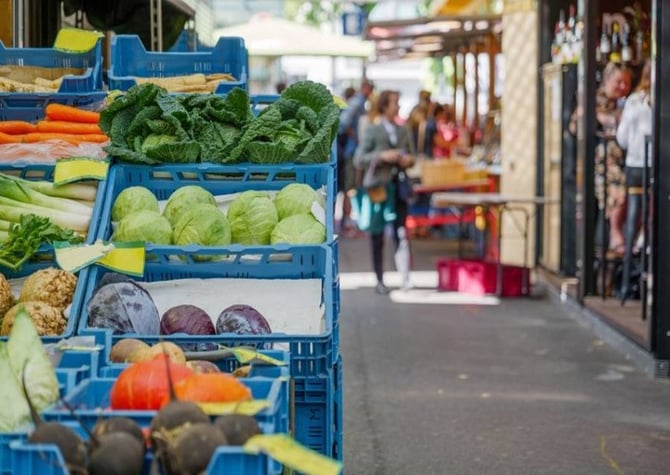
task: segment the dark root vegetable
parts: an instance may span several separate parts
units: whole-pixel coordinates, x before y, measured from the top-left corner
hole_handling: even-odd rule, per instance
[[[130,338],[126,338],[121,340],[120,340],[113,345],[110,352],[110,361],[117,363],[123,363],[132,361],[130,356],[134,353],[140,350],[149,350],[149,345],[139,340]]]
[[[141,475],[144,461],[144,444],[129,432],[121,432],[116,432],[108,433],[99,438],[97,447],[91,452],[88,465],[88,475]]]
[[[210,361],[200,360],[190,360],[192,361],[187,361],[186,365],[191,369],[192,369],[194,373],[216,373],[221,372],[220,368],[217,365]]]
[[[133,436],[144,448],[145,442],[144,435],[140,426],[133,420],[127,417],[116,416],[108,419],[103,419],[96,423],[92,431],[92,435],[97,439],[101,439],[105,436],[109,434],[122,432]]]
[[[35,428],[28,438],[28,442],[36,444],[53,444],[57,446],[61,453],[68,469],[71,474],[85,474],[87,454],[86,446],[83,440],[70,428],[55,422],[44,422],[35,408],[28,394],[25,382],[25,376],[28,363],[24,365],[21,377],[22,389],[28,405]]]
[[[198,423],[184,428],[176,437],[170,452],[170,457],[173,465],[177,470],[175,473],[182,475],[197,475],[203,473],[207,467],[217,447],[227,445],[227,441],[224,435],[219,429],[208,423]]]
[[[206,413],[195,403],[187,401],[180,401],[176,399],[169,358],[165,356],[161,359],[165,362],[170,399],[168,403],[161,408],[152,420],[150,428],[150,436],[157,460],[162,467],[164,475],[181,474],[173,465],[172,454],[173,441],[178,437],[181,431],[195,424],[203,423],[209,425],[210,420]],[[164,345],[162,350],[166,352]]]
[[[229,444],[233,446],[241,446],[245,444],[249,438],[262,433],[257,421],[253,416],[241,414],[228,414],[217,417],[214,424],[225,436]]]
[[[160,334],[167,335],[178,333],[183,333],[193,335],[211,335],[215,334],[215,328],[209,315],[202,309],[194,305],[184,304],[175,306],[169,309],[162,315],[160,323]]]

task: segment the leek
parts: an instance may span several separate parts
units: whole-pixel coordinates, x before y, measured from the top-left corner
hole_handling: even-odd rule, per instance
[[[0,179],[4,178],[14,181],[30,188],[33,190],[48,196],[73,199],[74,200],[91,202],[95,201],[97,194],[97,185],[76,183],[67,184],[56,186],[51,182],[43,180],[32,181],[13,176],[0,173]]]
[[[69,229],[86,234],[89,228],[91,217],[91,213],[84,214],[60,211],[16,201],[0,196],[0,220],[4,220],[19,223],[22,215],[31,214],[47,218],[55,224],[63,228]]]
[[[3,243],[9,240],[9,235],[8,231],[2,230],[0,230],[0,243]]]
[[[52,197],[36,191],[20,182],[15,180],[9,179],[5,176],[0,176],[0,196],[23,203],[65,212],[78,213],[86,213],[91,214],[92,210],[90,206],[83,204],[78,201],[66,198]]]

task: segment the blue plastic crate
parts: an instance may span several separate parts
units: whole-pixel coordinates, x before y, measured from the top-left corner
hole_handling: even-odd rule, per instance
[[[8,444],[7,451],[8,460],[7,469],[3,474],[69,475],[70,471],[66,467],[61,453],[57,446],[52,444],[28,444],[26,434],[13,440]],[[269,458],[262,454],[256,455],[246,454],[241,447],[229,446],[220,446],[215,452],[204,475],[217,475],[223,473],[230,475],[278,475],[282,473],[281,465],[273,464]],[[153,452],[147,451],[144,461],[142,475],[150,475],[153,458]],[[74,430],[86,441],[87,434],[77,422],[62,422]],[[271,433],[271,428],[264,424],[260,424],[263,433]]]
[[[82,423],[92,427],[101,418],[107,418],[117,416],[125,416],[134,420],[141,426],[149,426],[157,411],[145,410],[111,410],[110,405],[110,393],[116,379],[112,378],[94,378],[83,381],[65,396],[64,400],[72,407]],[[258,413],[255,417],[259,423],[267,424],[273,431],[278,433],[284,428],[288,428],[288,402],[283,397],[283,381],[280,377],[276,379],[256,377],[254,378],[239,378],[250,389],[254,399],[267,400],[271,406]],[[56,405],[43,411],[42,415],[44,420],[57,421],[72,421],[73,417],[70,411],[64,406],[60,404]]]
[[[318,246],[278,246],[211,248],[190,252],[183,248],[179,251],[166,248],[150,247],[149,252],[156,255],[157,260],[146,261],[144,276],[138,281],[166,281],[191,278],[224,278],[281,279],[322,279],[321,305],[324,313],[324,328],[321,333],[300,335],[274,333],[266,335],[236,335],[232,334],[188,336],[166,335],[140,335],[132,333],[112,336],[114,341],[128,337],[140,339],[150,344],[161,341],[172,341],[178,344],[213,343],[229,346],[236,345],[257,345],[276,344],[275,349],[289,349],[291,356],[290,377],[325,374],[335,362],[339,348],[333,344],[333,334],[338,331],[338,323],[334,314],[333,295],[332,254],[329,245]],[[99,266],[92,266],[82,270],[82,278],[86,279],[86,293],[73,304],[73,313],[80,316],[77,335],[85,335],[90,329],[86,307],[101,277],[107,271]],[[227,256],[224,261],[197,261],[193,258],[204,255]]]
[[[343,368],[342,359],[340,355],[334,369],[335,393],[334,404],[334,439],[333,458],[342,461],[344,448],[343,443],[343,432],[344,428],[343,423],[343,410],[344,406],[343,397]]]
[[[45,110],[46,106],[52,103],[67,105],[77,107],[86,110],[98,111],[102,107],[107,96],[107,92],[96,92],[94,93],[68,93],[46,94],[10,94],[6,95],[0,94],[0,121],[15,120],[34,122],[45,118]]]
[[[152,191],[159,200],[166,200],[176,189],[189,185],[198,185],[217,195],[236,193],[249,190],[268,191],[277,191],[294,182],[306,184],[315,189],[325,188],[326,196],[326,238],[328,243],[333,240],[334,184],[334,171],[326,165],[285,165],[275,166],[237,165],[231,166],[203,163],[190,165],[171,165],[151,166],[116,164],[110,170],[104,201],[105,205],[100,216],[97,238],[108,241],[112,234],[111,211],[114,201],[122,190],[131,186],[143,186]]]
[[[207,52],[147,52],[138,35],[117,35],[112,39],[111,48],[111,63],[108,75],[109,89],[125,91],[136,85],[136,77],[150,78],[155,77],[170,77],[200,73],[204,74],[225,73],[231,74],[237,81],[221,82],[214,93],[220,94],[227,93],[235,87],[248,89],[248,54],[242,38],[236,37],[220,37],[213,49]]]
[[[102,42],[100,38],[93,49],[84,53],[73,53],[61,51],[53,48],[31,48],[27,47],[17,48],[7,48],[0,40],[0,65],[26,66],[49,68],[72,68],[85,70],[81,75],[66,75],[63,79],[58,93],[89,93],[103,90],[102,67]],[[15,95],[17,93],[0,93],[3,96]]]
[[[293,379],[293,400],[294,406],[292,434],[295,439],[305,446],[328,457],[334,457],[335,437],[337,430],[335,426],[335,384],[333,371],[331,367],[327,375],[321,376]]]
[[[36,181],[41,180],[53,181],[54,169],[54,165],[38,164],[28,164],[15,163],[11,164],[0,164],[0,173],[16,176],[29,180]],[[19,271],[14,271],[0,266],[0,270],[8,279],[27,276],[37,270],[56,265],[52,246],[43,245],[38,253],[33,260],[28,261]],[[99,182],[88,234],[86,240],[87,243],[93,243],[98,233],[98,226],[104,207],[104,200],[106,195],[107,179]]]

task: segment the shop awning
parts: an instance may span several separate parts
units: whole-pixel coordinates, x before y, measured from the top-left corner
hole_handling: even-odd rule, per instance
[[[364,33],[364,38],[375,42],[376,56],[378,60],[414,57],[442,56],[457,51],[464,46],[479,42],[483,42],[492,35],[499,36],[502,32],[502,17],[500,13],[490,13],[486,6],[490,3],[480,0],[446,0],[434,7],[428,16],[420,16],[415,5],[408,9],[407,2],[395,1],[381,3],[382,9],[371,12]]]
[[[219,29],[214,31],[214,37],[227,36],[243,37],[250,56],[256,56],[275,57],[280,56],[312,56],[353,57],[368,58],[373,54],[374,46],[371,42],[366,42],[359,39],[326,32],[314,27],[299,24],[285,19],[266,16],[262,16],[253,19],[247,23]]]

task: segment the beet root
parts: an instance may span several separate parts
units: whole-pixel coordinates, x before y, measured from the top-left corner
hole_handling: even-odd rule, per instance
[[[184,428],[176,437],[170,449],[169,454],[171,461],[171,466],[175,467],[177,471],[180,475],[197,475],[205,471],[216,448],[223,445],[227,445],[226,438],[220,430],[208,423],[198,423]]]
[[[95,425],[92,431],[93,437],[96,439],[100,439],[106,435],[119,432],[126,433],[137,439],[140,444],[144,447],[145,443],[144,435],[140,426],[133,420],[129,418],[120,416],[101,420]]]
[[[88,475],[140,475],[142,471],[144,459],[144,445],[131,434],[127,432],[111,432],[99,437],[97,447],[91,453],[88,465]]]
[[[36,444],[55,444],[59,449],[68,468],[71,473],[85,473],[87,454],[86,446],[83,440],[70,428],[55,422],[40,422],[28,438],[28,442]]]
[[[228,414],[217,417],[213,424],[220,430],[221,430],[229,444],[233,446],[241,446],[245,444],[249,438],[262,433],[257,421],[253,416],[241,414]]]

